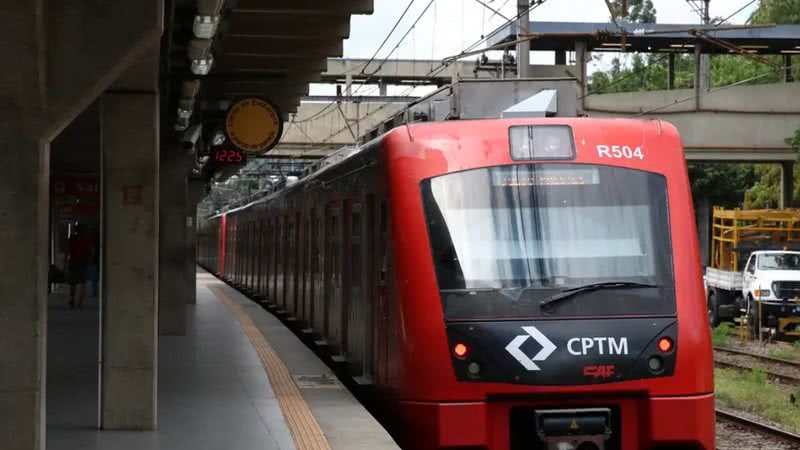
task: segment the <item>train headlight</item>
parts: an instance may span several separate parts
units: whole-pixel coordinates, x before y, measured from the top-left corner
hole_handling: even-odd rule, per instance
[[[509,131],[510,154],[513,160],[570,160],[575,158],[575,149],[572,129],[566,125],[533,125],[531,126],[510,126]]]
[[[479,363],[473,361],[468,364],[467,369],[468,373],[473,376],[478,376],[480,373],[481,368]]]
[[[649,370],[654,373],[660,373],[663,369],[663,361],[661,357],[657,356],[652,356],[647,360]]]

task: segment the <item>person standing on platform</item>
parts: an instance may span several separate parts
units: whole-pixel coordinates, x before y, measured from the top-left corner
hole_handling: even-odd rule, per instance
[[[77,305],[78,309],[82,309],[86,293],[87,268],[93,257],[94,246],[90,237],[82,224],[77,224],[72,235],[69,239],[68,270],[68,280],[70,287],[70,300],[69,305],[71,309],[76,308],[76,287],[77,289]]]

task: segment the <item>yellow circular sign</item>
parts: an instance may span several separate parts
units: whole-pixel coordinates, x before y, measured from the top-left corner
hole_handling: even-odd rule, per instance
[[[226,133],[230,142],[247,153],[261,153],[270,149],[277,144],[282,134],[283,126],[283,119],[277,108],[269,102],[258,98],[247,98],[237,102],[229,108],[226,118]]]

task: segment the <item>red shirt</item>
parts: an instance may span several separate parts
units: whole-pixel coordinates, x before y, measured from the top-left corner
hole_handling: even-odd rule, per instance
[[[92,242],[88,235],[83,234],[73,235],[69,240],[69,251],[70,261],[81,263],[88,263],[93,249]]]

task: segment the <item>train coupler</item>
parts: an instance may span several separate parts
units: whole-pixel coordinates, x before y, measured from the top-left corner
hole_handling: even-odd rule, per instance
[[[536,434],[545,445],[547,450],[606,450],[606,442],[611,436],[612,432],[611,421],[611,412],[609,408],[587,408],[583,409],[562,409],[536,410]]]

